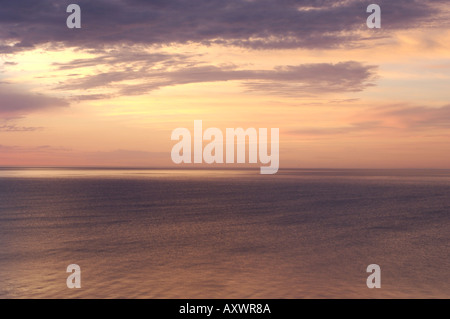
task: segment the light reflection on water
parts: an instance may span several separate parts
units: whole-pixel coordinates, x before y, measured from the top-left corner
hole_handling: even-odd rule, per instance
[[[68,298],[72,297],[125,298],[226,298],[393,297],[450,297],[450,261],[449,257],[450,227],[450,171],[326,170],[285,170],[274,176],[261,176],[257,170],[31,169],[0,169],[0,298]],[[365,285],[367,264],[378,263],[382,268],[382,290],[369,290]],[[82,267],[82,290],[66,289],[66,267],[74,262]]]
[[[206,177],[204,176],[213,177],[233,176],[252,175],[259,174],[259,170],[231,169],[135,169],[125,168],[121,169],[111,168],[28,168],[0,168],[0,177],[27,178],[89,178],[93,177],[110,178],[127,178],[148,177],[152,178],[157,177],[174,177],[179,178]]]

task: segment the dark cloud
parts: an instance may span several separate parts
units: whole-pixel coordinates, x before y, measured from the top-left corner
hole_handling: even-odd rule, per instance
[[[0,118],[7,118],[24,115],[40,110],[60,107],[64,107],[70,105],[65,100],[40,94],[37,94],[26,92],[15,91],[6,87],[0,87]]]
[[[368,31],[365,22],[367,18],[366,7],[373,1],[359,0],[277,0],[148,0],[81,0],[75,1],[82,7],[82,29],[67,29],[66,24],[66,6],[74,1],[68,0],[16,0],[2,2],[0,13],[0,52],[5,53],[27,50],[38,45],[46,44],[56,46],[58,42],[68,46],[83,48],[100,49],[106,46],[138,44],[147,45],[162,45],[191,42],[208,44],[217,43],[257,48],[326,48],[351,45],[363,36],[360,31]],[[401,0],[377,0],[382,9],[382,30],[371,30],[374,36],[386,36],[389,31],[399,29],[406,29],[423,25],[446,23],[439,15],[439,5],[448,5],[448,0],[425,0],[421,1]]]
[[[234,66],[219,67],[215,66],[199,66],[179,69],[171,71],[165,70],[140,69],[135,71],[125,70],[107,72],[76,79],[70,79],[60,85],[57,89],[66,90],[83,90],[108,87],[116,89],[122,95],[134,95],[143,94],[163,87],[186,84],[225,81],[241,81],[248,90],[275,93],[289,92],[294,95],[303,94],[312,94],[332,92],[359,91],[370,85],[374,77],[375,66],[367,66],[357,62],[351,61],[332,64],[328,63],[306,64],[294,66],[284,66],[269,70],[242,70]],[[141,80],[141,84],[121,84],[121,82],[130,80]]]

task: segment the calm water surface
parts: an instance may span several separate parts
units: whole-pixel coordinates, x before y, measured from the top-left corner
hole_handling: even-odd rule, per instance
[[[0,298],[329,298],[430,298],[450,298],[450,170],[284,170],[273,176],[261,176],[257,170],[170,170],[104,169],[10,169],[0,169]],[[66,287],[66,266],[74,263],[80,265],[82,272],[82,290],[71,290]],[[382,289],[368,289],[366,285],[366,267],[374,262],[382,268]]]

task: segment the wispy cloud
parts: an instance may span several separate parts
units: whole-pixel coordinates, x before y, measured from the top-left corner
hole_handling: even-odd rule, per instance
[[[373,115],[379,117],[391,122],[398,123],[399,126],[404,128],[417,130],[426,129],[450,129],[450,105],[447,105],[440,107],[412,106],[408,105],[395,105],[377,112]]]
[[[2,155],[7,155],[7,151],[14,153],[45,153],[66,152],[70,152],[71,150],[67,148],[63,147],[56,147],[48,145],[41,145],[37,146],[27,147],[16,145],[1,145],[0,143],[0,151],[4,151],[6,152]]]
[[[303,135],[308,136],[328,136],[326,135],[333,136],[346,134],[353,133],[357,133],[368,132],[384,128],[382,121],[368,121],[366,122],[349,123],[349,125],[345,126],[334,127],[318,128],[301,129],[293,130],[286,132],[287,134],[303,136]]]
[[[363,134],[390,133],[397,136],[399,132],[412,133],[429,133],[447,131],[450,135],[450,105],[439,107],[416,106],[405,104],[389,105],[374,108],[365,111],[364,115],[358,115],[353,117],[361,118],[361,121],[354,122],[350,122],[346,125],[308,128],[292,130],[287,131],[286,134],[301,136],[332,137],[333,138],[344,135]]]
[[[100,65],[112,67],[123,67],[125,66],[132,69],[146,67],[167,67],[185,65],[192,62],[188,61],[194,55],[182,54],[171,54],[160,52],[156,52],[150,53],[145,51],[144,48],[126,47],[128,48],[116,48],[109,50],[102,51],[99,55],[92,58],[76,59],[65,63],[55,62],[51,64],[59,70],[68,70],[89,67],[100,66]]]
[[[39,131],[45,129],[42,127],[32,127],[18,126],[14,124],[3,124],[5,125],[0,125],[0,132],[30,132]]]
[[[2,165],[44,165],[67,166],[76,165],[99,166],[123,166],[150,167],[154,165],[158,166],[167,161],[170,156],[165,152],[152,152],[139,150],[125,149],[119,149],[108,151],[99,151],[93,152],[78,150],[55,146],[47,145],[32,146],[4,145],[0,144],[0,159]]]
[[[126,72],[117,70],[68,80],[61,84],[57,89],[64,90],[84,90],[102,87],[114,88],[122,95],[134,95],[147,93],[163,87],[186,84],[197,83],[233,81],[241,81],[248,90],[278,93],[289,90],[293,94],[321,94],[331,92],[339,92],[360,91],[371,85],[375,75],[376,66],[369,66],[353,61],[333,64],[329,63],[307,64],[292,66],[281,66],[271,70],[252,70],[240,69],[235,66],[220,67],[216,66],[199,66],[174,70],[160,70],[144,69]],[[140,84],[124,84],[120,83],[129,80],[141,80]]]

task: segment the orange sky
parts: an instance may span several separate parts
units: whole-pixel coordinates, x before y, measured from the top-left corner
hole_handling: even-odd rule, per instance
[[[305,47],[263,49],[216,43],[204,44],[200,42],[155,44],[127,43],[109,45],[98,52],[89,47],[58,45],[59,41],[38,43],[29,49],[0,55],[0,166],[16,165],[39,166],[134,166],[145,167],[172,166],[170,152],[175,142],[171,141],[171,132],[178,127],[193,129],[193,120],[202,120],[204,129],[208,127],[280,128],[280,166],[306,168],[450,168],[450,29],[446,23],[405,29],[392,28],[387,24],[380,30],[365,30],[363,24],[359,32],[361,37],[350,45],[323,48]],[[77,32],[69,29],[60,32]]]

